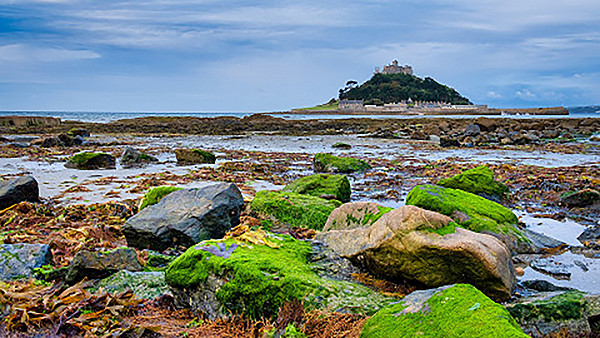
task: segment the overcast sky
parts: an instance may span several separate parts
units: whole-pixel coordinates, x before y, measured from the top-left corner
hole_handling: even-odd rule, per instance
[[[178,111],[275,111],[317,104],[336,96],[347,80],[367,81],[375,69],[396,59],[402,64],[411,64],[419,77],[429,76],[456,89],[475,103],[497,107],[574,106],[600,103],[600,1],[596,0],[436,0],[385,1],[381,0],[273,1],[159,0],[144,1],[88,0],[0,0],[0,110]]]

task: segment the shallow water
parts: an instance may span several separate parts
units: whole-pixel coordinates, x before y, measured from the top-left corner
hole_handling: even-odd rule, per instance
[[[540,233],[565,243],[565,244],[576,247],[582,246],[582,243],[577,238],[586,228],[586,227],[570,219],[565,219],[563,222],[548,218],[538,218],[518,211],[514,213],[519,217],[520,221],[526,224],[528,229],[538,233]]]

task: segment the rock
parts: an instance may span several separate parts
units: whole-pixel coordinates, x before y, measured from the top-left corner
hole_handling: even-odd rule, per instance
[[[165,255],[154,251],[149,251],[148,256],[144,269],[148,271],[161,271],[165,270],[168,265],[177,257],[175,256]]]
[[[211,320],[235,314],[239,314],[253,319],[274,317],[284,302],[301,301],[308,311],[315,309],[322,309],[326,311],[348,312],[371,314],[388,304],[394,299],[379,294],[359,284],[320,277],[313,270],[309,257],[311,250],[311,243],[296,240],[287,234],[277,236],[259,231],[246,231],[243,236],[256,239],[250,243],[244,242],[242,237],[228,239],[224,242],[206,241],[192,247],[170,264],[166,271],[166,279],[174,295],[177,306],[191,309],[197,313],[201,313]]]
[[[72,137],[68,135],[63,133],[56,136],[42,138],[36,140],[32,142],[32,145],[40,146],[45,148],[54,147],[68,147],[80,145],[83,143],[83,139],[80,137]]]
[[[493,301],[469,284],[457,284],[430,290],[417,291],[410,294],[398,302],[383,309],[367,320],[361,333],[360,337],[365,338],[393,337],[476,337],[505,338],[527,337],[506,309]]]
[[[429,138],[429,136],[422,131],[418,130],[416,130],[410,135],[410,139],[415,140],[428,140]]]
[[[495,130],[497,126],[497,119],[488,118],[484,117],[480,117],[476,119],[475,118],[474,124],[476,124],[480,129],[480,131],[483,131],[490,132]]]
[[[318,197],[290,192],[268,191],[259,191],[251,202],[250,209],[253,213],[263,217],[270,217],[285,225],[318,230],[322,229],[329,216],[334,209],[342,204],[336,200],[326,200]]]
[[[333,148],[345,150],[348,150],[352,148],[352,146],[351,145],[346,143],[339,142],[334,144],[333,143],[332,148]]]
[[[596,249],[600,249],[600,227],[596,226],[591,228],[586,228],[582,234],[577,237],[577,239],[587,247],[590,247]]]
[[[183,189],[179,187],[167,186],[158,186],[160,187],[155,187],[149,190],[144,196],[140,203],[139,207],[139,211],[140,211],[148,206],[153,205],[159,202],[163,198],[169,194],[175,191],[181,190]]]
[[[549,335],[574,336],[589,336],[593,333],[590,324],[597,320],[600,308],[596,306],[600,301],[600,296],[596,295],[593,296],[571,291],[567,292],[562,291],[560,292],[549,292],[534,295],[506,305],[507,309],[516,320],[526,333],[534,337],[544,337]]]
[[[196,149],[175,149],[175,153],[178,164],[205,164],[203,163],[214,164],[216,161],[216,156],[212,153],[207,151]]]
[[[523,276],[525,272],[523,268],[519,267],[517,267],[516,269],[515,267],[515,272],[516,276],[520,276],[519,277]]]
[[[525,287],[529,289],[534,290],[541,292],[565,291],[574,291],[574,289],[566,287],[563,287],[557,286],[547,281],[543,280],[527,280],[529,281],[524,281],[520,283]]]
[[[82,128],[72,128],[68,133],[68,135],[75,137],[75,136],[86,137],[90,137],[91,135],[90,131],[86,129]]]
[[[497,237],[514,250],[515,246],[514,242],[527,242],[526,238],[516,226],[518,222],[517,216],[509,209],[499,204],[476,195],[461,190],[432,185],[420,185],[412,189],[409,193],[406,200],[406,205],[414,205],[429,210],[440,212],[448,216],[452,216],[457,211],[465,214],[469,217],[467,221],[463,221],[459,219],[454,219],[464,228],[480,233],[488,233]]]
[[[499,202],[504,199],[509,192],[508,187],[494,179],[494,173],[486,164],[463,172],[453,177],[439,180],[437,184],[448,188],[459,189],[491,200],[495,202]]]
[[[86,170],[109,169],[116,169],[116,160],[112,155],[104,153],[100,153],[82,152],[72,156],[65,165],[65,167],[75,169]]]
[[[340,255],[363,267],[373,275],[396,281],[408,279],[430,287],[435,287],[454,283],[469,282],[492,298],[502,300],[508,299],[514,287],[515,279],[510,253],[503,243],[491,236],[477,233],[456,227],[449,217],[413,206],[404,206],[387,213],[369,227],[349,230],[333,230],[317,234],[316,239],[325,243]]]
[[[18,279],[29,278],[33,275],[33,269],[41,267],[52,262],[52,255],[48,244],[2,244],[0,247],[0,281],[9,281]]]
[[[289,184],[284,187],[283,191],[287,191],[302,194],[306,194],[319,197],[320,196],[326,194],[334,195],[334,198],[342,202],[350,202],[351,188],[348,178],[344,175],[319,174],[315,174],[300,178]]]
[[[440,140],[440,146],[443,147],[460,147],[460,143],[458,140],[450,138],[441,137]]]
[[[567,244],[563,242],[550,237],[540,233],[532,231],[528,229],[523,229],[522,232],[529,241],[529,243],[523,243],[522,247],[517,251],[520,253],[545,253],[550,251],[553,249],[557,249],[561,247],[567,247]]]
[[[361,273],[361,271],[356,267],[346,258],[340,256],[323,242],[311,240],[311,245],[312,251],[307,259],[312,266],[312,268],[319,276],[335,280],[341,280],[350,282],[354,282],[356,278],[351,275]]]
[[[476,136],[480,134],[481,132],[481,128],[476,124],[470,124],[466,126],[465,129],[464,135],[467,136]]]
[[[0,126],[13,126],[17,127],[36,126],[60,126],[61,122],[60,118],[56,117],[27,116],[16,116],[0,116]]]
[[[95,252],[84,250],[77,252],[69,266],[65,280],[68,284],[74,284],[80,281],[85,277],[89,279],[97,279],[104,278],[111,275],[120,270],[139,271],[143,269],[137,258],[137,253],[132,248],[118,248],[113,250],[101,252]]]
[[[538,271],[552,276],[558,279],[570,279],[571,273],[569,270],[568,266],[563,265],[563,263],[555,260],[554,257],[548,257],[544,258],[539,258],[531,262],[530,265],[532,268]]]
[[[35,202],[39,201],[39,191],[38,182],[31,176],[24,176],[9,181],[0,183],[0,210],[4,209],[13,205],[24,201]]]
[[[345,157],[339,157],[329,154],[321,153],[317,153],[314,158],[314,168],[315,172],[349,173],[360,171],[364,171],[370,169],[371,167],[368,163],[362,160],[353,158]]]
[[[104,279],[99,282],[98,287],[103,289],[107,292],[113,294],[117,294],[125,291],[129,289],[132,290],[136,297],[142,299],[156,299],[164,295],[172,295],[166,281],[164,272],[133,272],[126,270],[122,270]]]
[[[125,167],[130,167],[137,166],[153,162],[158,162],[158,160],[155,156],[148,155],[136,149],[128,147],[123,153],[121,159],[121,164]]]
[[[376,203],[370,202],[355,202],[353,203],[347,203],[337,208],[330,214],[322,231],[337,230],[349,230],[364,227],[369,227],[382,216],[394,208],[384,207]]]
[[[585,189],[577,192],[565,194],[560,199],[560,203],[569,207],[585,207],[600,204],[600,192],[592,189]]]
[[[555,129],[547,129],[542,131],[542,137],[548,139],[554,139],[559,137],[561,132]]]
[[[429,140],[435,144],[440,144],[441,140],[441,138],[439,136],[435,135],[429,135]]]
[[[240,223],[240,214],[243,207],[243,198],[241,192],[235,184],[222,183],[196,189],[185,189],[173,192],[161,199],[157,204],[146,207],[137,214],[127,220],[122,230],[129,245],[136,248],[162,251],[169,247],[179,245],[190,246],[203,240],[223,237],[226,232]]]

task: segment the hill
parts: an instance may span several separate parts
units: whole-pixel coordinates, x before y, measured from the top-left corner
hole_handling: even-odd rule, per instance
[[[457,105],[472,104],[469,100],[461,95],[453,88],[443,85],[428,77],[422,79],[413,75],[400,73],[394,74],[385,74],[377,73],[370,79],[361,85],[352,88],[346,87],[340,91],[340,99],[357,100],[364,100],[366,104],[379,104],[405,101],[409,99],[416,101],[436,101],[445,102]]]

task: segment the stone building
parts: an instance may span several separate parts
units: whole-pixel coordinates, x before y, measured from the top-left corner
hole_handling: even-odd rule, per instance
[[[339,103],[339,110],[348,111],[363,111],[365,110],[364,105],[364,100],[340,100]]]
[[[380,72],[380,73],[385,74],[397,74],[399,73],[413,75],[413,71],[412,66],[408,65],[402,66],[399,65],[397,60],[395,60],[389,65],[385,65],[381,71]],[[380,71],[376,70],[376,74]]]

